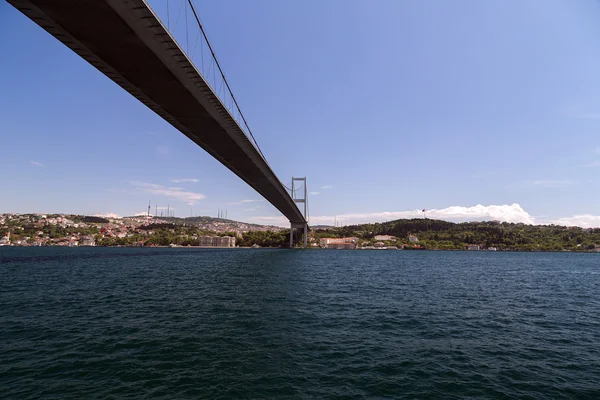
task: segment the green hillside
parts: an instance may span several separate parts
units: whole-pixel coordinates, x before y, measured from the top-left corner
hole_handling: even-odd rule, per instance
[[[469,244],[480,244],[486,247],[494,246],[500,250],[545,251],[559,251],[564,250],[581,251],[594,249],[596,244],[600,246],[600,229],[585,229],[577,227],[568,227],[553,225],[529,225],[518,223],[480,222],[454,223],[445,221],[428,219],[402,219],[383,223],[366,224],[341,227],[314,232],[315,237],[335,237],[356,236],[366,242],[375,243],[374,235],[388,235],[395,236],[399,239],[385,244],[400,245],[407,242],[408,234],[416,235],[419,239],[419,244],[424,245],[431,249],[464,249]]]

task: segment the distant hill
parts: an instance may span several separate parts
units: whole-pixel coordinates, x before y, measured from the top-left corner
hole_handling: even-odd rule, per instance
[[[107,219],[102,217],[92,216],[74,215],[69,216],[76,222],[93,223],[107,223],[110,221]]]
[[[182,219],[187,223],[193,223],[204,224],[214,222],[234,223],[239,221],[228,220],[230,219],[217,218],[206,216],[199,216],[195,217],[187,217]]]
[[[154,220],[159,220],[168,223],[180,225],[186,224],[187,225],[194,225],[207,224],[215,222],[236,222],[234,221],[226,220],[218,218],[215,218],[207,216],[200,216],[196,217],[187,217],[183,218],[177,217],[153,217]]]
[[[275,226],[255,224],[221,218],[217,218],[206,216],[198,216],[194,217],[187,217],[183,218],[177,217],[153,217],[153,220],[160,220],[161,223],[168,224],[192,226],[202,226],[217,223],[221,223],[227,225],[231,225],[232,229],[240,225],[244,225],[254,229],[255,230],[259,229],[266,230],[278,230],[283,229]],[[124,217],[127,218],[141,218],[138,216],[136,217]]]
[[[433,249],[463,249],[470,244],[476,244],[481,245],[485,248],[494,247],[505,250],[544,250],[551,251],[570,250],[574,251],[596,249],[596,245],[600,246],[600,228],[590,229],[552,225],[528,225],[521,223],[510,223],[497,221],[454,223],[445,221],[428,219],[400,219],[382,223],[365,224],[339,227],[321,230],[314,233],[319,237],[333,236],[341,237],[354,236],[364,240],[373,241],[375,235],[389,235],[398,237],[398,244],[407,241],[408,235],[412,234],[418,237],[419,243]]]
[[[311,225],[311,229],[316,230],[329,229],[334,228],[334,226],[326,225]]]

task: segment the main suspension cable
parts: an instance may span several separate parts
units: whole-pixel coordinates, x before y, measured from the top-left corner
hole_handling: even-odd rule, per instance
[[[228,90],[239,113],[243,121],[246,128],[263,160],[266,162],[266,159],[251,130],[244,115],[243,114],[227,80],[219,63],[215,53],[209,41],[205,31],[201,23],[195,8],[191,0],[187,0],[189,4],[198,25],[206,42],[209,49],[218,69],[223,80]]]

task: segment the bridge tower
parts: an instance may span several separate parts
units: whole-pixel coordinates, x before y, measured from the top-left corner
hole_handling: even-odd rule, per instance
[[[305,222],[304,224],[297,224],[291,223],[290,230],[290,248],[293,248],[293,238],[295,229],[303,229],[303,241],[305,248],[307,245],[308,221],[307,208],[307,193],[306,177],[298,178],[292,176],[291,194],[292,200],[296,203],[304,203],[303,214]],[[296,192],[300,190],[304,191],[302,197],[298,196]],[[296,182],[301,182],[300,186],[296,185]]]

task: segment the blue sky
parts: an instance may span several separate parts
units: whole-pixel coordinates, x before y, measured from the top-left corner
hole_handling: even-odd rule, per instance
[[[196,1],[200,16],[234,92],[269,163],[284,183],[299,175],[309,179],[311,223],[346,223],[374,221],[419,215],[421,209],[431,210],[429,216],[455,220],[487,219],[600,226],[600,133],[600,3],[594,0],[462,1],[333,0],[321,1]],[[227,209],[229,218],[254,222],[284,223],[284,219],[255,192],[196,145],[5,2],[0,2],[0,120],[1,150],[0,165],[0,212],[57,212],[129,215],[145,211],[148,202],[175,209],[176,215],[216,215],[218,208]],[[182,0],[169,0],[171,24]],[[150,1],[164,18],[165,0]]]

